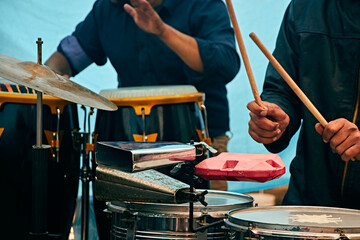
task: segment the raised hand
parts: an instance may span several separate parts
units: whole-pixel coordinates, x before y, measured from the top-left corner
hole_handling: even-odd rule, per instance
[[[126,4],[124,6],[125,11],[130,15],[131,15],[138,27],[142,29],[143,31],[154,34],[158,36],[161,36],[165,30],[166,26],[167,26],[162,20],[156,12],[148,1],[144,0],[132,0],[130,1],[132,5]]]

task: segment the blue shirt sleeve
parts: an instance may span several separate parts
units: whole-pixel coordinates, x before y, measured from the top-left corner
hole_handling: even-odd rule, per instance
[[[75,36],[79,43],[79,44],[87,54],[90,59],[98,65],[103,65],[106,63],[107,59],[106,55],[101,44],[98,27],[99,27],[99,21],[104,13],[102,11],[102,5],[106,1],[96,1],[92,9],[89,13],[84,20],[77,25],[75,30],[72,35]]]
[[[80,45],[76,37],[72,36],[66,36],[60,43],[57,49],[57,51],[63,54],[68,61],[70,65],[72,72],[72,76],[74,76],[83,70],[93,62],[88,56]]]
[[[188,68],[186,72],[190,79],[194,81],[201,81],[202,79],[206,79],[206,81],[220,81],[227,83],[233,79],[239,71],[240,65],[240,59],[235,46],[235,42],[234,33],[230,23],[225,4],[220,0],[214,0],[212,1],[197,1],[197,6],[193,8],[192,13],[190,17],[191,34],[197,41],[201,58],[203,62],[204,68],[203,74],[198,74]]]

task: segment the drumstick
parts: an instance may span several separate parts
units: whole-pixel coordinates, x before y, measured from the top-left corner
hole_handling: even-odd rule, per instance
[[[240,29],[237,22],[236,17],[231,0],[226,0],[226,3],[229,14],[234,30],[237,41],[240,51],[245,67],[246,71],[255,100],[256,103],[261,106],[262,102],[259,94],[257,88],[251,68],[249,60],[246,51],[245,47],[240,30]]]
[[[304,104],[313,115],[320,123],[324,128],[327,123],[328,123],[325,119],[316,108],[303,92],[297,85],[294,81],[275,58],[266,48],[259,39],[256,35],[253,31],[250,35],[251,38],[264,54],[276,70],[291,88],[294,92]]]

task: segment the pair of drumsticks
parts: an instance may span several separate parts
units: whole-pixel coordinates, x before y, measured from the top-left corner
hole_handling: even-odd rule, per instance
[[[250,35],[251,38],[268,59],[271,64],[299,98],[307,108],[319,122],[324,128],[328,123],[325,119],[317,109],[289,75],[275,58],[266,48],[253,31]],[[240,51],[245,67],[256,103],[261,106],[262,102],[258,92],[249,61],[239,27],[237,22],[236,17],[231,0],[226,0],[226,3],[229,14],[234,30],[235,34],[239,47]],[[350,160],[355,161],[355,157]],[[347,167],[348,162],[346,162]]]
[[[324,127],[328,123],[312,103],[298,86],[275,58],[266,48],[259,39],[253,31],[250,35],[251,38],[268,59],[273,66],[276,70],[291,88],[308,109],[320,123]],[[258,92],[254,78],[244,44],[238,24],[236,18],[235,14],[231,0],[226,0],[226,3],[229,14],[234,30],[235,34],[239,47],[240,51],[245,67],[256,103],[261,106],[262,102]]]

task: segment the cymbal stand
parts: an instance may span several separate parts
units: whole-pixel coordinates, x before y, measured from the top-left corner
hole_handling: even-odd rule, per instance
[[[93,175],[90,167],[89,158],[89,151],[93,150],[93,146],[90,142],[90,116],[94,113],[92,107],[90,110],[88,116],[88,132],[86,132],[86,124],[87,114],[85,106],[82,105],[81,107],[84,111],[84,132],[74,133],[78,135],[76,139],[80,142],[82,157],[82,165],[80,173],[80,177],[82,182],[82,187],[81,210],[81,240],[88,240],[89,228],[89,184],[93,179]]]
[[[47,222],[47,190],[48,186],[47,182],[48,170],[48,162],[50,158],[50,145],[42,145],[43,115],[42,109],[43,103],[42,99],[43,95],[42,92],[37,92],[36,131],[36,145],[34,145],[31,153],[32,175],[32,192],[31,203],[32,207],[31,214],[30,230],[29,234],[31,237],[31,239],[48,239]],[[41,65],[42,57],[42,41],[40,37],[37,42],[38,57],[38,61],[37,63]]]

